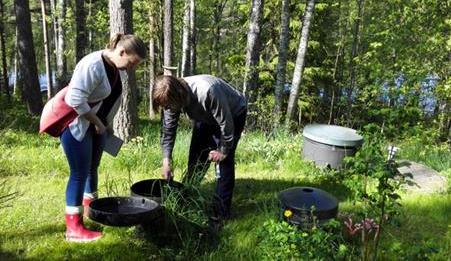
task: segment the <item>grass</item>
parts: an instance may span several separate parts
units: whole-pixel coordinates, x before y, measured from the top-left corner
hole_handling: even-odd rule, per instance
[[[84,260],[89,259],[122,260],[184,260],[190,258],[197,260],[258,260],[259,254],[257,233],[265,221],[279,218],[280,212],[277,196],[280,191],[293,186],[314,186],[330,192],[340,199],[340,212],[352,213],[356,207],[349,202],[347,189],[335,178],[334,173],[320,170],[300,158],[302,136],[280,133],[270,138],[259,132],[245,132],[237,150],[237,173],[233,207],[234,212],[233,219],[226,224],[219,234],[203,234],[202,220],[193,220],[193,213],[184,216],[172,215],[171,220],[178,228],[179,237],[167,234],[144,236],[135,228],[102,227],[105,237],[92,244],[72,244],[64,241],[64,195],[68,174],[68,167],[58,140],[47,136],[38,136],[33,129],[36,119],[17,127],[0,126],[0,181],[8,185],[8,192],[18,192],[8,203],[12,207],[0,208],[0,260],[31,259],[57,260],[66,259]],[[449,260],[451,251],[451,198],[449,193],[426,195],[403,194],[401,215],[394,223],[389,225],[383,234],[381,260],[407,260],[422,259]],[[161,155],[159,147],[159,123],[142,121],[142,138],[135,139],[124,147],[116,159],[105,154],[99,170],[99,195],[130,195],[129,188],[132,183],[144,179],[160,177]],[[182,125],[178,134],[174,153],[175,179],[180,179],[186,165],[191,130]],[[214,187],[215,178],[212,167],[198,189],[200,195],[209,195]],[[451,157],[444,158],[439,155],[442,163],[440,171],[449,177]],[[90,226],[100,228],[98,224],[89,221]],[[417,151],[409,155],[418,155]]]

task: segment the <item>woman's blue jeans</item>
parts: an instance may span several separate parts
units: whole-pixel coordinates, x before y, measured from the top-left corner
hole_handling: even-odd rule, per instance
[[[82,141],[80,142],[75,139],[68,128],[65,129],[60,138],[62,146],[66,155],[70,168],[70,175],[66,190],[66,206],[82,206],[83,193],[92,193],[97,191],[98,181],[98,169],[105,144],[106,134],[99,135],[95,133],[95,128],[91,125]]]

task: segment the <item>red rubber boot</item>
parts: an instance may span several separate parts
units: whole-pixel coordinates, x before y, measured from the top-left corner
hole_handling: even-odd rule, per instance
[[[79,214],[65,214],[66,228],[66,241],[73,242],[91,242],[100,239],[102,236],[101,232],[93,231],[89,230],[84,227],[83,221],[83,217],[80,212]]]

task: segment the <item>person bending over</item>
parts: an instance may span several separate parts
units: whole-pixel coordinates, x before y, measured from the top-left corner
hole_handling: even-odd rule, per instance
[[[186,113],[191,120],[193,128],[188,160],[188,168],[183,182],[196,180],[200,181],[207,171],[211,161],[216,162],[216,174],[217,178],[216,193],[214,204],[214,218],[224,219],[230,216],[232,197],[235,181],[235,151],[245,124],[247,109],[247,102],[245,96],[224,80],[210,75],[199,75],[180,78],[165,75],[157,77],[152,94],[155,108],[163,108],[161,139],[161,144],[163,153],[162,174],[167,179],[172,179],[172,170],[171,163],[179,117],[182,112]]]

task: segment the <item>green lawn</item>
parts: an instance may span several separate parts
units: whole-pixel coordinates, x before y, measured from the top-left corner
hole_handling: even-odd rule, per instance
[[[195,214],[189,212],[171,219],[178,227],[170,233],[160,232],[145,236],[141,231],[135,228],[106,227],[90,222],[90,226],[103,228],[104,237],[97,242],[86,244],[67,243],[64,239],[64,195],[68,174],[68,167],[58,140],[24,131],[0,129],[0,180],[6,184],[0,192],[18,192],[17,197],[0,207],[0,260],[23,259],[136,260],[150,259],[154,260],[191,259],[220,260],[260,260],[259,239],[257,235],[265,221],[278,218],[280,214],[277,195],[281,190],[294,186],[314,186],[330,192],[340,199],[340,212],[352,213],[356,207],[349,202],[347,190],[332,173],[321,171],[300,159],[301,135],[280,134],[274,139],[257,132],[244,134],[237,152],[237,171],[233,219],[227,222],[217,235],[204,230],[205,221],[201,217],[194,222]],[[387,227],[382,237],[380,260],[408,260],[423,259],[451,260],[451,197],[449,193],[444,194],[422,195],[402,194],[402,210],[398,219]],[[101,196],[114,195],[128,195],[131,183],[144,179],[159,177],[160,169],[159,129],[157,123],[144,123],[142,139],[135,139],[124,147],[116,159],[105,154],[99,172],[99,190]],[[174,157],[176,181],[180,177],[185,167],[190,137],[190,130],[182,127],[178,134]],[[199,195],[209,195],[214,185],[214,175],[212,168],[199,187]],[[449,156],[441,174],[450,177],[451,173]]]

